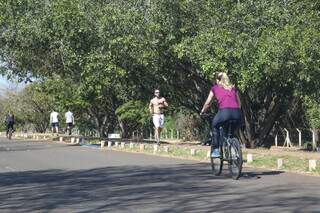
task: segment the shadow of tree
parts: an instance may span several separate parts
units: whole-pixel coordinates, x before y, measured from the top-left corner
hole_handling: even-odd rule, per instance
[[[130,166],[108,167],[85,170],[48,170],[0,173],[1,180],[0,185],[0,211],[10,211],[14,212],[21,211],[32,212],[37,211],[44,212],[57,209],[70,212],[103,212],[107,211],[128,212],[211,212],[215,211],[232,212],[282,211],[303,210],[302,206],[314,207],[319,205],[319,193],[312,184],[305,184],[300,188],[291,184],[263,183],[263,178],[258,180],[254,178],[258,175],[261,177],[281,174],[276,172],[250,172],[244,173],[253,178],[234,181],[224,176],[215,177],[208,172],[208,164],[178,164],[174,165],[148,166]],[[309,191],[301,192],[302,188]]]

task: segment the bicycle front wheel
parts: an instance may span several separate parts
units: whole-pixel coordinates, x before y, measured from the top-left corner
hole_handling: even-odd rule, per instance
[[[243,160],[242,157],[242,152],[239,140],[236,138],[231,138],[229,142],[230,146],[229,153],[229,170],[232,178],[236,180],[241,176]]]
[[[223,155],[222,150],[220,150],[221,154],[221,157],[211,157],[210,155],[211,163],[212,171],[215,176],[219,176],[221,174],[223,166],[223,161],[222,157]],[[211,144],[211,154],[213,150],[213,147]]]

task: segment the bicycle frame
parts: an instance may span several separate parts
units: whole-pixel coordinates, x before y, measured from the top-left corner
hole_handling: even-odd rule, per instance
[[[228,130],[227,137],[225,137],[224,132],[224,128],[221,126],[219,129],[219,136],[220,134],[219,141],[219,146],[220,150],[222,150],[223,155],[221,157],[223,161],[228,161],[230,160],[229,151],[231,146],[230,141],[229,139],[233,137],[232,131],[232,127],[228,126]]]
[[[210,157],[211,165],[213,174],[217,176],[221,174],[223,167],[223,162],[227,160],[228,164],[230,173],[233,179],[237,180],[241,176],[242,164],[242,153],[240,143],[237,138],[232,135],[238,122],[234,120],[231,120],[226,123],[227,125],[222,125],[219,129],[219,143],[218,145],[221,153],[220,157]],[[216,148],[212,142],[211,147],[211,152]],[[206,114],[202,117],[212,117],[212,114]],[[224,126],[226,126],[227,131],[224,131]],[[227,136],[225,136],[225,132],[227,132]]]

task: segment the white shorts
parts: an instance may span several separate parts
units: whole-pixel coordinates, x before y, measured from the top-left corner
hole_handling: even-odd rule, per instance
[[[158,127],[163,128],[164,124],[164,115],[162,114],[153,114],[153,122],[155,127],[158,128]]]

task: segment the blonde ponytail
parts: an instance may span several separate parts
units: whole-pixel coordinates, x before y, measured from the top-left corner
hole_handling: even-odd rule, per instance
[[[217,80],[217,84],[221,85],[224,89],[229,90],[230,90],[235,86],[233,85],[232,85],[228,76],[225,72],[222,72],[218,73],[216,80]]]

